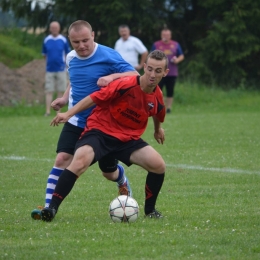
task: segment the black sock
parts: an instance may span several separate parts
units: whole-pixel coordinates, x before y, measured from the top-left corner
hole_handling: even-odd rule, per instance
[[[153,172],[148,172],[147,179],[146,177],[145,194],[145,214],[148,214],[152,212],[155,208],[156,201],[159,193],[161,189],[164,179],[165,173],[161,174],[151,173]]]
[[[72,172],[67,169],[65,169],[62,173],[59,178],[55,189],[49,207],[58,210],[58,208],[67,195],[69,194],[73,187],[76,181],[78,176],[76,175]]]

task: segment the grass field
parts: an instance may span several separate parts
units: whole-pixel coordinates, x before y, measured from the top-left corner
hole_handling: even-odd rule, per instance
[[[33,108],[24,107],[0,108],[0,181],[1,199],[0,226],[0,259],[219,259],[260,259],[260,102],[260,95],[256,92],[233,91],[229,92],[201,89],[195,86],[186,90],[185,85],[179,84],[173,111],[165,120],[166,142],[162,147],[153,140],[152,121],[143,137],[162,154],[167,164],[166,178],[156,206],[166,217],[160,221],[143,218],[144,188],[146,172],[135,165],[125,169],[131,182],[135,198],[140,206],[140,215],[136,223],[128,224],[117,224],[110,221],[108,214],[109,202],[118,194],[115,184],[105,180],[101,175],[97,165],[92,166],[77,182],[73,190],[63,203],[54,221],[50,223],[32,220],[29,213],[38,205],[43,205],[46,179],[54,161],[56,144],[61,127],[53,128],[49,126],[50,119],[42,116],[43,107]]]

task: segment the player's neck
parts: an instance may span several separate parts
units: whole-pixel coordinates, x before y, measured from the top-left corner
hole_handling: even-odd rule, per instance
[[[144,75],[140,77],[140,87],[142,91],[148,94],[152,93],[153,92],[155,87],[151,86],[149,86],[149,85],[146,81]]]
[[[165,44],[170,44],[171,40],[163,40],[161,41]]]

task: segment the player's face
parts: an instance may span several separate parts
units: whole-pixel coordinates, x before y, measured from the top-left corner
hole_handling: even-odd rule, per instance
[[[145,74],[144,74],[146,82],[147,87],[152,90],[156,87],[161,80],[162,78],[166,76],[169,70],[165,68],[166,64],[166,61],[164,60],[158,60],[150,58],[148,58],[147,63],[144,64],[144,70]]]
[[[127,40],[130,34],[130,30],[127,28],[120,28],[119,31],[120,36],[124,39],[122,40]]]
[[[161,32],[161,37],[162,41],[167,43],[168,42],[171,40],[171,31],[167,30],[165,30]]]
[[[69,33],[69,37],[71,44],[73,48],[77,53],[80,57],[87,57],[93,52],[95,47],[94,36],[94,32],[89,30],[89,28],[85,27],[81,27],[83,28],[78,31],[75,31],[73,28]]]
[[[60,31],[60,27],[59,23],[55,22],[52,22],[50,25],[50,31],[51,33],[54,37],[58,35]]]

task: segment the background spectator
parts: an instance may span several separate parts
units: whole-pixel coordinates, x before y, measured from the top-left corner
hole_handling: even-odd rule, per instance
[[[148,50],[147,49],[144,45],[141,40],[136,37],[130,35],[130,30],[128,26],[126,25],[120,25],[118,30],[121,37],[116,41],[114,49],[120,53],[124,60],[125,60],[130,64],[138,71],[143,68],[144,63],[148,54]],[[139,55],[141,55],[140,60],[139,62]]]
[[[169,61],[169,66],[168,64],[169,72],[166,77],[162,78],[162,79],[159,84],[159,85],[162,90],[164,85],[166,88],[166,101],[167,113],[170,113],[171,111],[174,95],[174,90],[176,79],[178,75],[178,69],[177,64],[182,61],[184,60],[184,55],[181,47],[179,43],[175,41],[171,40],[172,34],[170,30],[168,29],[163,29],[161,32],[161,40],[154,42],[151,49],[152,51],[156,49],[163,51],[167,56]]]
[[[53,98],[53,94],[56,89],[57,93],[57,97],[61,97],[66,89],[67,85],[67,76],[65,60],[66,55],[70,52],[69,44],[66,38],[60,34],[60,24],[54,20],[50,25],[50,32],[51,34],[47,36],[44,40],[42,48],[42,53],[46,60],[46,65],[45,88],[45,93],[46,111],[45,116],[50,116],[51,104]]]

